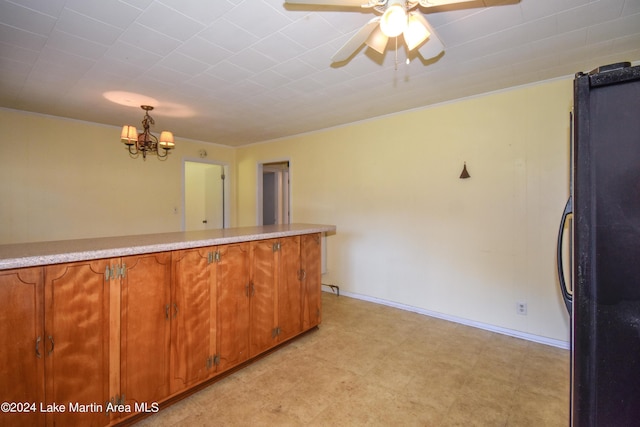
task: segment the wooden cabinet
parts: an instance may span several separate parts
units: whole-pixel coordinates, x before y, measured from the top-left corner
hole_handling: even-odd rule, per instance
[[[219,255],[219,260],[216,264],[217,315],[216,322],[218,356],[217,361],[217,372],[224,371],[246,361],[249,357],[249,334],[250,326],[249,296],[251,291],[249,284],[249,243],[237,243],[218,247]]]
[[[3,402],[30,403],[34,405],[28,413],[2,414],[2,425],[90,425],[97,426],[109,424],[110,418],[95,405],[103,405],[110,397],[109,365],[110,351],[110,289],[104,276],[110,261],[100,260],[0,272],[0,297],[7,308],[0,313],[0,344],[4,354],[0,370]]]
[[[29,413],[0,413],[0,426],[69,425],[102,426],[122,422],[139,411],[158,408],[152,406],[210,379],[319,324],[321,319],[320,292],[320,237],[314,234],[165,252],[0,271],[0,299],[6,307],[0,311],[0,402],[34,402],[37,406]],[[107,412],[108,404],[119,405],[120,411]],[[64,405],[64,411],[55,411],[48,405]]]
[[[63,405],[66,411],[52,411],[46,413],[47,425],[89,425],[93,426],[108,425],[109,419],[102,410],[91,410],[96,404],[101,405],[109,400],[110,316],[110,286],[105,278],[109,260],[100,260],[48,266],[44,268],[44,331],[38,352],[45,361],[45,405]],[[74,410],[70,405],[83,405]]]
[[[302,326],[303,330],[307,330],[320,324],[322,311],[321,300],[321,241],[319,233],[301,235],[301,250],[300,254],[302,281]]]
[[[247,360],[249,355],[249,243],[239,243],[206,248],[173,252],[173,301],[176,305],[176,317],[172,319],[172,339],[171,394],[180,391],[214,376]]]
[[[0,271],[0,299],[4,307],[0,312],[0,350],[2,354],[2,362],[0,366],[0,402],[38,402],[45,402],[44,369],[45,341],[44,343],[43,277],[41,268]],[[25,426],[44,425],[44,413],[40,413],[38,405],[38,410],[26,412],[0,413],[0,426]]]
[[[135,408],[135,404],[142,405],[160,401],[169,395],[170,337],[171,319],[176,319],[178,312],[177,304],[171,301],[171,253],[163,252],[122,258],[121,263],[126,269],[121,281],[120,367],[120,398],[125,404]]]
[[[0,313],[0,343],[7,353],[1,366],[2,402],[29,403],[36,405],[29,412],[2,415],[3,425],[46,425],[108,425],[111,419],[96,406],[107,402],[111,393],[109,377],[110,343],[110,288],[105,276],[110,260],[98,260],[0,272],[0,297],[7,307]]]
[[[251,314],[250,355],[253,356],[262,352],[269,348],[302,332],[302,317],[303,295],[300,249],[300,236],[294,236],[283,238],[257,241],[251,243],[251,292]]]
[[[320,235],[308,239],[298,236],[174,252],[173,280],[174,284],[173,299],[179,309],[176,322],[172,326],[172,393],[233,367],[320,323]]]
[[[250,330],[249,341],[250,347],[249,354],[251,358],[276,344],[276,333],[275,328],[277,323],[276,314],[276,290],[275,286],[277,263],[277,239],[270,239],[251,242],[250,249],[250,281],[248,291],[248,296],[250,300]]]
[[[281,239],[276,253],[278,266],[276,272],[277,311],[276,326],[276,334],[278,343],[284,341],[302,332],[302,311],[303,289],[301,285],[302,275],[300,260],[300,235]]]
[[[171,394],[181,391],[206,379],[215,372],[213,360],[217,353],[216,330],[217,302],[215,277],[216,273],[215,248],[197,248],[193,249],[177,251],[172,254],[172,301],[174,312],[171,322],[171,371],[170,388]]]

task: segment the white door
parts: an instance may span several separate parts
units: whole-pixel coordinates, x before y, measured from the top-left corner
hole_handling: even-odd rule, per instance
[[[184,161],[184,231],[224,228],[227,221],[225,216],[227,192],[225,191],[226,177],[224,165],[191,161]]]

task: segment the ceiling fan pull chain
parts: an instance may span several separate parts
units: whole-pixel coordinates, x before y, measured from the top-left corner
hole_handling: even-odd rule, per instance
[[[398,39],[399,38],[395,37],[395,68],[396,72],[398,68]]]

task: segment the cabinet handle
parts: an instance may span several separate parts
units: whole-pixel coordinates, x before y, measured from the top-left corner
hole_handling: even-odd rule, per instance
[[[40,355],[39,347],[41,340],[41,336],[38,336],[36,342],[35,351],[37,358],[41,358],[41,353]]]
[[[173,318],[175,319],[177,317],[178,313],[178,307],[176,303],[173,303],[174,309],[174,313]]]
[[[49,349],[48,355],[50,355],[54,350],[54,341],[51,335],[49,335],[48,338],[51,344],[50,351]]]
[[[169,314],[170,306],[171,305],[167,304],[165,306],[165,317],[168,321],[169,318]]]
[[[247,298],[248,297],[255,295],[255,287],[252,281],[250,283],[246,285],[245,290]]]

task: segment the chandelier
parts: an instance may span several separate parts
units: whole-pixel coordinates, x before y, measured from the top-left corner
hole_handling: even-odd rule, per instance
[[[126,145],[131,156],[136,158],[141,152],[144,160],[148,154],[155,154],[160,159],[166,159],[170,150],[175,148],[174,138],[172,133],[168,131],[162,131],[159,139],[150,132],[150,125],[155,124],[154,119],[149,115],[149,111],[153,110],[154,106],[140,105],[145,112],[142,122],[143,129],[143,133],[138,133],[136,126],[127,125],[123,126],[121,136],[121,142]]]

